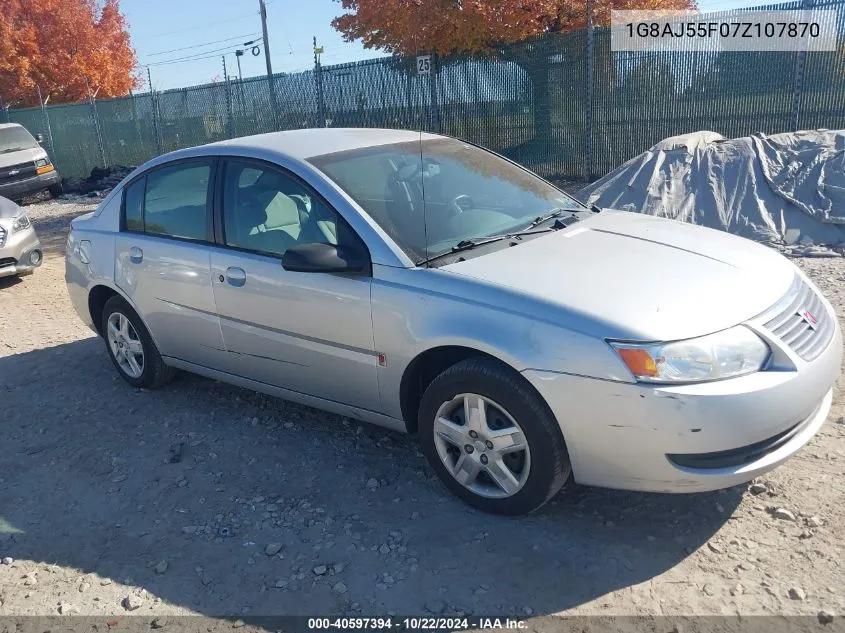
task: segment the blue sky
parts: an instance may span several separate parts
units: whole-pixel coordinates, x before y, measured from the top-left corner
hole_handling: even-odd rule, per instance
[[[226,54],[229,75],[237,76],[235,49],[244,42],[260,38],[261,28],[257,0],[122,0],[121,4],[145,80],[146,66],[150,64],[153,86],[159,90],[195,85],[221,79],[223,75],[221,55]],[[329,64],[365,59],[382,55],[379,51],[366,50],[358,43],[344,43],[339,33],[331,27],[330,21],[342,12],[341,4],[334,0],[266,0],[273,72],[290,72],[313,67],[312,37],[317,36],[318,44],[326,48],[321,62]],[[756,0],[699,0],[699,7],[706,12],[764,4]],[[264,55],[252,56],[249,51],[241,59],[243,77],[265,74]]]

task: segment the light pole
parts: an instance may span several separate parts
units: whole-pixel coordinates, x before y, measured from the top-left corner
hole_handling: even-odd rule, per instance
[[[244,51],[239,49],[235,51],[236,58],[238,69],[239,82],[243,82],[240,57],[244,55]]]

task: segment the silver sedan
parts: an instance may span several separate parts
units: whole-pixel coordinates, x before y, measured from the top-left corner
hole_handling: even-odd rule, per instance
[[[0,196],[0,278],[32,274],[36,268],[42,264],[43,258],[42,248],[34,228],[25,210],[9,199]]]
[[[77,312],[103,339],[117,371],[133,387],[158,388],[179,368],[418,436],[431,466],[456,495],[484,511],[523,515],[548,501],[570,476],[584,484],[648,491],[678,492],[710,490],[742,483],[782,463],[814,435],[828,414],[842,353],[842,336],[830,304],[795,266],[772,249],[724,233],[644,215],[587,208],[529,171],[486,150],[455,139],[410,131],[324,129],[291,131],[237,139],[179,151],[156,158],[131,173],[94,212],[73,220],[67,251],[66,282]]]

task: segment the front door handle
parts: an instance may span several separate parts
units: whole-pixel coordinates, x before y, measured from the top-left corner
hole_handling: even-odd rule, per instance
[[[143,252],[141,248],[134,246],[130,248],[129,253],[130,260],[132,263],[139,264],[143,261]]]
[[[231,286],[238,287],[244,286],[246,281],[246,272],[242,269],[238,267],[228,267],[226,271],[226,280]]]

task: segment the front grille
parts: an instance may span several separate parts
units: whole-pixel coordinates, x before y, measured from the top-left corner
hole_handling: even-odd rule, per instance
[[[0,227],[0,248],[4,247],[6,242],[7,234],[6,230],[1,226]]]
[[[35,163],[33,160],[29,162],[17,164],[0,168],[0,184],[11,183],[33,177],[37,175]]]
[[[764,327],[788,346],[800,357],[807,361],[812,361],[822,353],[832,339],[835,328],[834,318],[827,309],[820,296],[800,277],[798,275],[787,293],[769,312]]]
[[[0,269],[7,267],[14,266],[18,263],[17,262],[14,258],[9,257],[7,258],[0,258]]]

